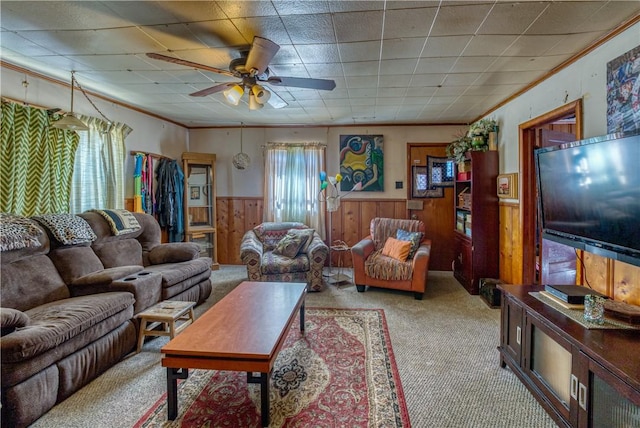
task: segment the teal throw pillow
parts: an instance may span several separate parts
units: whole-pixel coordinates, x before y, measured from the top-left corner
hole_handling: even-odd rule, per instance
[[[307,236],[302,235],[298,235],[287,233],[277,244],[273,251],[273,254],[280,255],[290,258],[295,258],[299,251],[303,248],[307,241]]]
[[[402,229],[398,229],[396,233],[396,239],[406,241],[411,241],[411,248],[407,257],[407,260],[411,260],[417,251],[419,247],[424,234],[421,232],[410,232]]]

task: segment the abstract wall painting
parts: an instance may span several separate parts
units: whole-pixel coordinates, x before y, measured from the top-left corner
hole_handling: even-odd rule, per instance
[[[340,191],[350,191],[358,182],[362,182],[362,191],[384,191],[383,158],[383,135],[340,135],[340,173],[343,177],[340,186]]]

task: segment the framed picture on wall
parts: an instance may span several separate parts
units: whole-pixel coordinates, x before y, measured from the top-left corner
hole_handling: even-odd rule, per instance
[[[497,180],[497,194],[499,198],[512,199],[518,199],[518,173],[510,173],[498,175]]]
[[[190,199],[193,200],[199,200],[200,198],[200,186],[190,186]]]

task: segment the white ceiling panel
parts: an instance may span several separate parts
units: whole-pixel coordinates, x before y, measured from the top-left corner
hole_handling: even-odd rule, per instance
[[[266,1],[0,1],[0,57],[5,65],[21,71],[38,73],[68,84],[72,70],[83,88],[186,126],[287,125],[469,122],[574,57],[631,19],[640,20],[640,1],[483,1]],[[249,72],[240,67],[235,77],[229,74],[231,60],[243,65],[255,36],[267,38],[281,47],[268,63],[268,72],[254,78],[289,104],[280,110],[268,105],[257,111],[249,111],[246,95],[238,106],[227,105],[221,92],[201,98],[188,95],[220,83],[237,82],[249,89],[254,83]],[[334,80],[335,90],[312,89],[316,83],[307,78]],[[193,62],[182,64],[147,57],[148,52]],[[290,77],[286,87],[268,83],[279,76]]]

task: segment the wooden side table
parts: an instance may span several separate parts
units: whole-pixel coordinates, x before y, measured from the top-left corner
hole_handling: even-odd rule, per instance
[[[136,315],[140,320],[140,327],[136,352],[140,352],[145,336],[168,336],[172,339],[180,332],[194,321],[194,313],[193,308],[197,302],[172,301],[168,300],[157,304]],[[163,329],[155,330],[158,326],[162,326]],[[180,321],[184,321],[177,325],[175,324]]]

